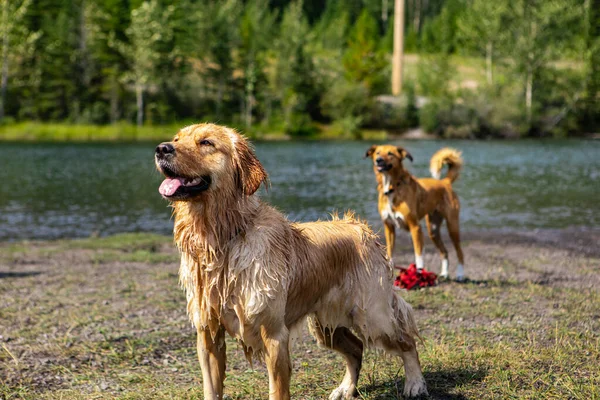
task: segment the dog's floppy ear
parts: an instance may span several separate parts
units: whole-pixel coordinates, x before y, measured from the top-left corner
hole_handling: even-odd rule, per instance
[[[372,145],[367,151],[365,155],[365,158],[371,157],[375,150],[377,146],[378,145]]]
[[[235,143],[235,147],[236,157],[235,161],[236,175],[236,183],[246,196],[252,195],[257,191],[261,184],[265,184],[266,188],[268,185],[268,176],[262,165],[257,158],[251,146],[246,139],[240,136],[238,140]]]
[[[397,149],[402,158],[402,159],[407,158],[412,162],[413,162],[413,158],[411,154],[408,151],[401,147],[397,147]]]

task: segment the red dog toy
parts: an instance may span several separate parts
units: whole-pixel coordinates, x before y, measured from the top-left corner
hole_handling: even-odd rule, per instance
[[[418,271],[414,263],[408,266],[408,268],[396,267],[395,268],[400,270],[400,274],[395,278],[394,285],[396,287],[403,288],[410,290],[414,288],[418,288],[430,286],[435,286],[436,284],[437,275],[424,269]]]

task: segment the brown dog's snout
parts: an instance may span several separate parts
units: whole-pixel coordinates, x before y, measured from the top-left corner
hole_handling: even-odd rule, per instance
[[[175,150],[174,146],[170,143],[161,143],[156,147],[155,152],[157,157],[160,158],[170,154],[174,154]]]
[[[384,165],[385,163],[383,158],[381,157],[377,157],[376,160],[375,159],[377,165]]]

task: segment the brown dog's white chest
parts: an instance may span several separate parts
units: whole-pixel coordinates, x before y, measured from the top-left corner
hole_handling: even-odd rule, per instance
[[[401,211],[394,211],[393,202],[392,196],[383,196],[382,206],[380,210],[380,214],[383,222],[392,224],[398,228],[404,229],[408,229],[408,227],[404,216]]]
[[[394,207],[394,201],[395,193],[399,188],[393,186],[391,177],[387,174],[383,174],[382,188],[383,193],[380,194],[380,200],[379,209],[382,220],[385,223],[392,223],[395,227],[403,229],[408,229],[406,222],[405,215],[401,212],[400,207]]]

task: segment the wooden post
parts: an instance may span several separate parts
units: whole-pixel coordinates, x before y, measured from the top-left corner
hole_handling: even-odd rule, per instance
[[[403,50],[404,15],[404,0],[395,0],[394,17],[394,41],[393,48],[392,71],[392,93],[395,97],[400,94],[402,90],[402,72]]]

